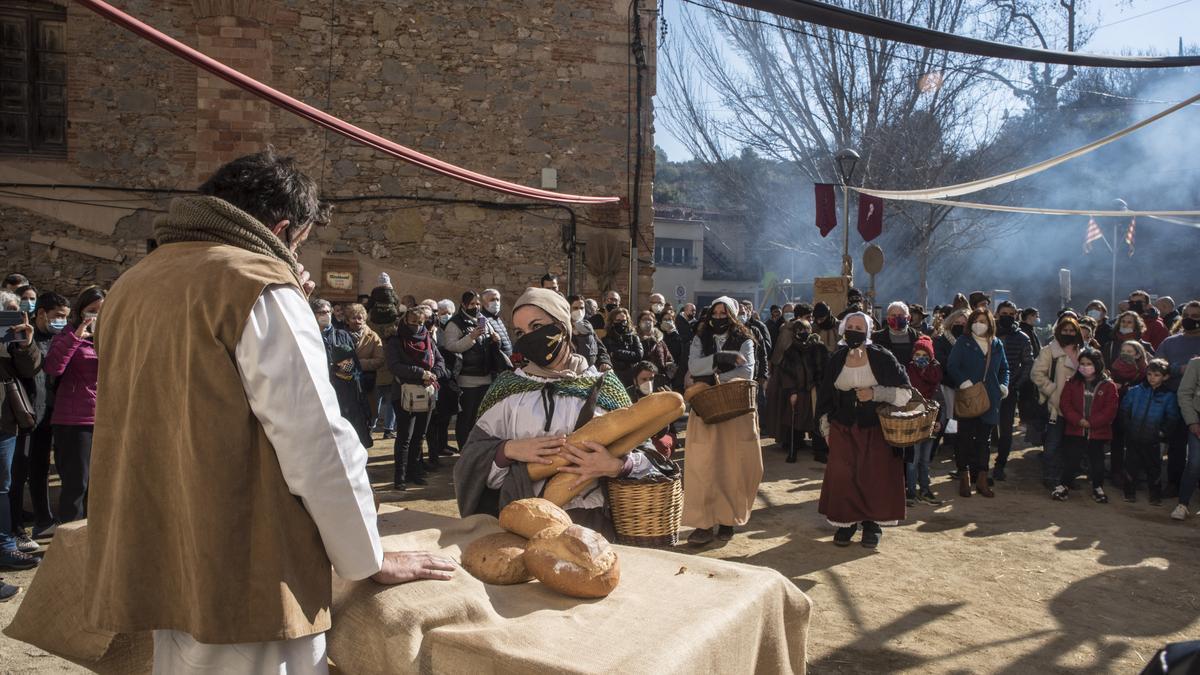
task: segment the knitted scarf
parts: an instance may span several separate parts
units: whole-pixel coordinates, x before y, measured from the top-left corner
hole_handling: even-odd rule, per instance
[[[632,404],[626,389],[617,376],[610,371],[598,376],[584,376],[555,383],[555,393],[561,395],[587,400],[592,388],[598,380],[603,379],[596,404],[608,412],[626,407]],[[510,396],[523,393],[541,391],[547,383],[523,377],[511,371],[506,371],[498,376],[489,389],[480,405],[479,415]]]
[[[187,196],[173,199],[166,215],[160,216],[154,221],[154,235],[159,244],[202,241],[229,245],[283,261],[294,271],[298,263],[290,249],[262,223],[252,216],[222,199],[209,196]]]

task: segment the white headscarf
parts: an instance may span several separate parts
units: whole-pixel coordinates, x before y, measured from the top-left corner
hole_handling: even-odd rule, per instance
[[[862,346],[873,344],[871,337],[874,331],[874,323],[871,316],[863,312],[853,312],[843,317],[838,327],[838,335],[843,338],[838,344],[841,345],[846,345],[844,337],[847,323],[852,317],[861,317],[865,320],[866,328],[866,338]]]

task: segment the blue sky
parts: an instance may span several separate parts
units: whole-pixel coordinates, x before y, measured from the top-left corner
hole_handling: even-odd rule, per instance
[[[1134,0],[1130,2],[1118,0],[1097,0],[1091,4],[1100,26],[1083,51],[1118,54],[1153,50],[1161,54],[1176,54],[1180,37],[1186,44],[1200,44],[1200,0]],[[655,144],[664,149],[672,160],[688,159],[690,155],[661,121],[656,126]],[[679,17],[682,4],[679,0],[667,0],[664,15],[669,25],[680,25]],[[682,39],[682,30],[672,32],[668,39]],[[661,93],[655,102],[659,105],[666,104]],[[692,12],[703,12],[698,8],[690,5]]]

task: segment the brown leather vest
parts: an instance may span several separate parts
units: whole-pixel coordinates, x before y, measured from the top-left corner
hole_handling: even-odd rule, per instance
[[[325,631],[330,627],[331,568],[316,526],[298,499],[290,494],[272,446],[248,404],[234,354],[253,305],[267,286],[298,283],[293,271],[282,261],[226,245],[196,242],[163,245],[119,278],[108,296],[98,322],[99,382],[89,493],[88,617],[96,627],[117,632],[170,629],[187,632],[200,642],[218,644],[291,639]]]

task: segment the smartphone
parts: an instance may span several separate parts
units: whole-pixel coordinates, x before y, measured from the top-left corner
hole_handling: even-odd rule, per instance
[[[20,311],[0,311],[0,344],[7,344],[24,338],[24,335],[13,330],[14,327],[25,323],[25,314]]]

